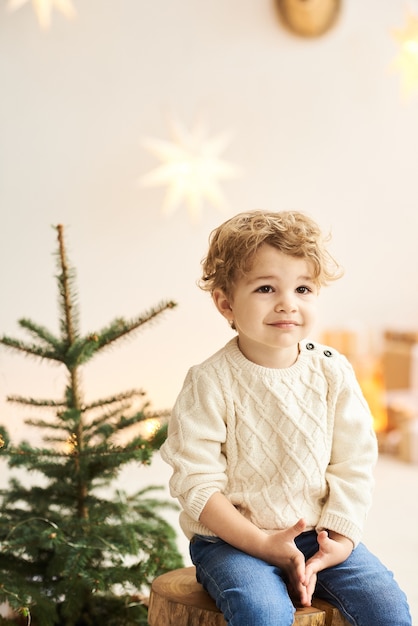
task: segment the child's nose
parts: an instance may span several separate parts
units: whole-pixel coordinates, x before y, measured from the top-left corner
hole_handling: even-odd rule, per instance
[[[296,301],[293,293],[284,292],[280,294],[276,303],[275,310],[278,311],[291,312],[296,310]]]

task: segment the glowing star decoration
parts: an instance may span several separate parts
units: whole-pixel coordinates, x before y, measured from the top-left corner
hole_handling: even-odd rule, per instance
[[[225,197],[220,186],[220,181],[235,178],[240,175],[238,168],[222,159],[221,156],[230,141],[230,133],[225,133],[209,138],[205,124],[198,122],[191,131],[186,130],[178,121],[170,120],[171,142],[157,139],[148,139],[143,142],[144,147],[163,163],[141,178],[139,183],[145,187],[169,186],[164,199],[162,210],[164,214],[170,214],[177,210],[182,202],[186,203],[189,214],[192,219],[196,220],[200,217],[205,201],[222,211],[228,207]]]
[[[403,30],[398,30],[394,31],[393,35],[400,45],[400,49],[398,54],[394,61],[394,67],[400,72],[401,78],[401,86],[403,94],[407,97],[418,89],[418,17],[411,14],[407,17],[407,21]]]
[[[71,0],[10,0],[7,8],[11,11],[19,9],[26,3],[31,1],[37,16],[41,28],[48,29],[51,23],[51,15],[53,7],[57,8],[64,16],[70,19],[76,16],[76,12]]]

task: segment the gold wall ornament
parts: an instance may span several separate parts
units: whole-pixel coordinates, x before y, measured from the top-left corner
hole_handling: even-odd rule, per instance
[[[334,24],[339,14],[341,6],[341,0],[275,0],[275,4],[282,22],[289,30],[298,35],[305,37],[317,37],[328,31]]]
[[[49,29],[51,22],[51,15],[53,7],[60,11],[66,18],[71,19],[76,16],[76,11],[71,0],[10,0],[6,8],[10,11],[14,11],[20,8],[29,2],[32,3],[41,28],[45,30]]]

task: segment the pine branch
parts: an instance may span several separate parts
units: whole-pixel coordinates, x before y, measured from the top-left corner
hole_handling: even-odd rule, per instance
[[[145,419],[152,419],[156,418],[157,419],[168,418],[171,414],[171,410],[165,409],[159,409],[161,410],[156,410],[149,412],[147,411],[145,415]]]
[[[130,399],[134,397],[141,397],[145,396],[145,391],[138,389],[134,389],[102,399],[84,406],[82,411],[89,411],[97,408],[101,408],[107,405],[111,405],[115,403],[122,402],[123,400]]]
[[[28,405],[36,407],[51,408],[57,408],[66,406],[66,401],[58,401],[46,399],[36,399],[29,397],[27,397],[12,395],[7,397],[7,401],[14,403]]]
[[[110,397],[95,401],[89,404],[82,406],[81,411],[86,412],[109,405],[115,404],[131,398],[145,396],[145,391],[138,389],[133,389]],[[28,405],[36,407],[49,408],[60,408],[68,406],[66,399],[62,401],[47,399],[38,399],[16,395],[11,395],[7,396],[7,400],[12,403]]]
[[[98,352],[110,346],[119,340],[126,337],[143,326],[152,322],[164,312],[177,306],[175,302],[171,301],[165,301],[136,318],[129,320],[122,318],[117,318],[102,330],[95,333],[91,333],[86,337],[80,338],[73,342],[66,355],[67,362],[73,366],[84,364],[94,356]]]
[[[73,458],[78,457],[93,458],[100,458],[120,456],[121,458],[131,456],[137,460],[136,452],[143,452],[146,448],[151,446],[156,437],[155,436],[149,439],[145,439],[141,437],[136,437],[127,444],[122,446],[103,444],[100,446],[91,446],[87,449],[78,450],[76,447],[71,452],[52,450],[49,448],[36,448],[22,442],[18,447],[10,446],[6,448],[0,448],[0,456],[14,457],[21,460],[24,457],[39,461],[43,458]]]
[[[131,410],[131,403],[121,403],[121,405],[110,411],[107,411],[87,424],[86,423],[84,431],[86,438],[86,442],[89,443],[98,436],[108,438],[113,435],[116,429],[115,422],[120,416],[121,412]],[[136,424],[139,420],[135,420]]]
[[[57,350],[51,351],[46,349],[35,344],[26,344],[22,341],[11,338],[6,335],[0,336],[0,343],[11,349],[23,352],[28,355],[38,357],[42,359],[47,359],[59,362],[63,362],[63,355],[56,351]]]
[[[70,427],[65,428],[63,423],[58,421],[52,423],[48,421],[39,418],[37,419],[26,419],[25,424],[29,426],[33,426],[39,428],[64,431],[70,433],[72,428]],[[50,441],[52,440],[46,437],[45,438],[46,441]],[[62,442],[62,437],[60,439]]]
[[[56,228],[58,236],[59,247],[57,255],[58,261],[58,266],[61,272],[58,277],[59,290],[60,296],[60,308],[63,314],[61,323],[62,339],[67,346],[72,346],[78,335],[78,311],[76,305],[75,293],[73,287],[73,283],[75,275],[75,271],[69,267],[67,260],[63,230],[63,225],[59,224]]]
[[[62,346],[60,340],[56,337],[49,331],[45,327],[35,323],[29,319],[25,318],[21,318],[18,322],[20,326],[30,333],[31,335],[40,340],[45,344],[54,348],[59,352],[62,351]]]

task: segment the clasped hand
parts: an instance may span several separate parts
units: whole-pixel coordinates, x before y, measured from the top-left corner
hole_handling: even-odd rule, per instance
[[[335,532],[323,530],[318,533],[317,538],[319,547],[317,552],[305,562],[304,554],[296,547],[295,538],[303,532],[306,526],[305,522],[302,518],[291,528],[266,536],[266,543],[265,548],[268,552],[269,556],[266,560],[278,566],[284,573],[286,577],[289,593],[294,602],[303,606],[310,606],[316,583],[318,572],[329,567],[336,565],[344,561],[350,554],[353,548],[352,542],[347,538]]]

